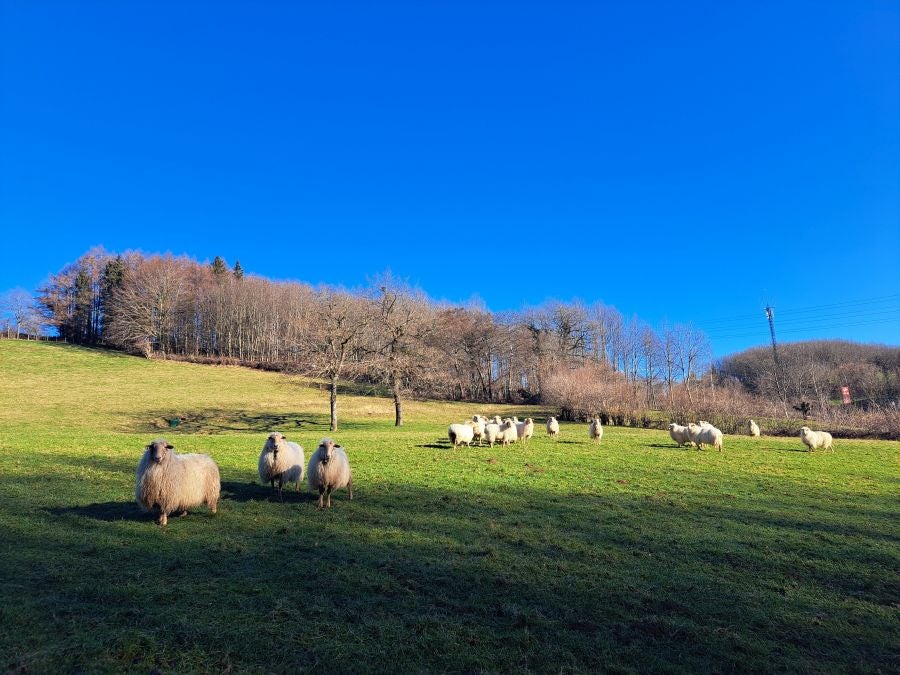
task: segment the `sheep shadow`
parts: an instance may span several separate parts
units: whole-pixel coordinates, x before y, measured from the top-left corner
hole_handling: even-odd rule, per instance
[[[263,485],[253,482],[223,481],[221,485],[221,499],[242,503],[251,502],[270,502],[277,503],[281,502],[276,491],[269,485]],[[292,484],[283,487],[283,502],[309,502],[317,499],[318,497],[306,489],[305,482],[302,482],[300,492]]]
[[[436,442],[432,443],[421,444],[414,447],[425,448],[438,449],[445,450],[452,449],[452,445],[448,442],[443,443]]]
[[[135,502],[104,502],[85,505],[51,508],[46,511],[57,517],[71,515],[107,522],[115,522],[124,520],[133,521],[149,521],[154,519],[154,514],[143,511]]]

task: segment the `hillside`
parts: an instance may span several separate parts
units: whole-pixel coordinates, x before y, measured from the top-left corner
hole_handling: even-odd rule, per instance
[[[0,665],[11,672],[288,671],[662,671],[884,671],[898,668],[896,600],[900,591],[900,507],[896,494],[898,442],[837,440],[835,453],[804,453],[797,439],[727,436],[724,453],[677,448],[663,431],[608,428],[600,445],[588,442],[585,425],[564,423],[558,442],[545,437],[539,409],[410,401],[407,426],[395,429],[391,400],[343,392],[338,401],[342,428],[333,436],[347,448],[354,470],[354,500],[338,491],[330,511],[317,511],[311,492],[286,492],[284,504],[257,480],[256,461],[267,431],[277,428],[311,452],[327,431],[328,395],[299,377],[239,368],[159,361],[73,346],[3,340],[0,348],[0,568],[11,572],[0,576]],[[221,467],[223,496],[216,516],[201,508],[160,528],[134,506],[134,472],[144,444],[162,434],[181,452],[208,452]],[[536,416],[539,430],[528,446],[449,449],[445,427],[476,412]]]

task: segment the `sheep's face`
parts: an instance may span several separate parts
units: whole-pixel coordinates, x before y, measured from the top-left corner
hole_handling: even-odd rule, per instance
[[[811,430],[809,427],[805,426],[800,428],[800,435],[803,436],[808,434]]]
[[[320,444],[319,448],[324,450],[322,457],[322,463],[327,465],[331,459],[333,459],[335,452],[335,445],[333,440],[329,438],[325,438]]]
[[[280,446],[285,442],[286,442],[286,438],[281,434],[277,432],[274,432],[269,435],[267,442],[267,445],[273,456],[277,458],[278,451]]]
[[[174,449],[174,446],[161,439],[157,439],[147,446],[147,449],[150,453],[152,461],[158,464],[165,462],[169,458],[170,451]]]
[[[675,429],[677,425],[673,422],[668,425],[668,429],[671,431]]]

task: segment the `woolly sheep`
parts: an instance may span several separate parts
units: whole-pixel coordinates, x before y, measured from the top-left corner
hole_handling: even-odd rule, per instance
[[[498,425],[498,426],[503,424],[503,420],[501,419],[499,415],[495,415],[491,420],[491,422]]]
[[[488,418],[482,415],[474,415],[473,417],[473,421],[476,422],[480,422],[483,424],[487,424],[489,420],[488,419]]]
[[[688,426],[688,433],[690,441],[697,445],[698,450],[702,449],[703,444],[711,445],[721,452],[723,448],[723,435],[721,431],[708,423],[704,425],[691,423]]]
[[[599,417],[595,417],[590,421],[589,430],[589,436],[592,440],[596,440],[598,442],[602,441],[603,432],[603,428],[600,421]]]
[[[298,492],[300,491],[305,469],[305,456],[303,448],[296,443],[288,441],[284,435],[278,432],[271,432],[268,437],[261,452],[258,462],[258,471],[262,484],[270,483],[274,490],[276,481],[279,498],[283,499],[282,490],[284,483],[296,483]]]
[[[559,435],[560,429],[559,423],[555,417],[551,416],[547,421],[546,426],[548,435],[554,438]]]
[[[479,446],[483,444],[482,443],[485,427],[485,422],[480,419],[476,419],[470,422],[466,422],[466,424],[471,426],[473,430],[473,440],[478,440]]]
[[[524,421],[516,423],[517,435],[518,439],[525,443],[533,436],[534,430],[534,423],[532,418],[526,418]]]
[[[203,454],[175,454],[173,446],[164,439],[156,439],[147,446],[137,469],[135,494],[138,505],[146,512],[159,509],[158,524],[164,527],[167,523],[168,515],[175,512],[186,515],[188,509],[207,504],[211,513],[216,514],[221,487],[219,469],[210,456]]]
[[[829,432],[821,431],[817,432],[812,430],[809,427],[805,426],[800,429],[800,437],[802,441],[807,447],[810,452],[817,448],[821,448],[833,451],[833,437]]]
[[[751,437],[758,437],[762,434],[760,432],[760,428],[754,420],[750,419],[748,423],[748,432]]]
[[[331,508],[331,493],[335,490],[347,487],[349,499],[353,500],[352,481],[352,473],[348,458],[342,446],[336,445],[331,438],[323,438],[310,460],[307,473],[309,489],[319,492],[318,508]],[[327,500],[323,506],[323,497]]]
[[[485,432],[484,437],[491,447],[499,440],[501,431],[501,426],[494,423],[490,423],[485,426]]]
[[[450,424],[448,431],[448,436],[453,448],[463,444],[470,446],[474,438],[474,428],[471,423],[457,424]]]
[[[518,437],[516,424],[511,420],[507,420],[500,428],[498,439],[504,446],[517,441]]]
[[[679,447],[685,444],[691,445],[692,442],[689,435],[689,431],[687,426],[679,425],[673,422],[668,425],[670,437],[677,443]]]

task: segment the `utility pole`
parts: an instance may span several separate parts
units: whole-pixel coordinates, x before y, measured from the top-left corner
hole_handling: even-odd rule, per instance
[[[773,356],[775,367],[775,379],[776,387],[782,400],[785,417],[788,416],[786,404],[786,396],[781,369],[780,361],[778,356],[774,325],[774,311],[768,304],[765,310],[769,325],[772,345]]]

